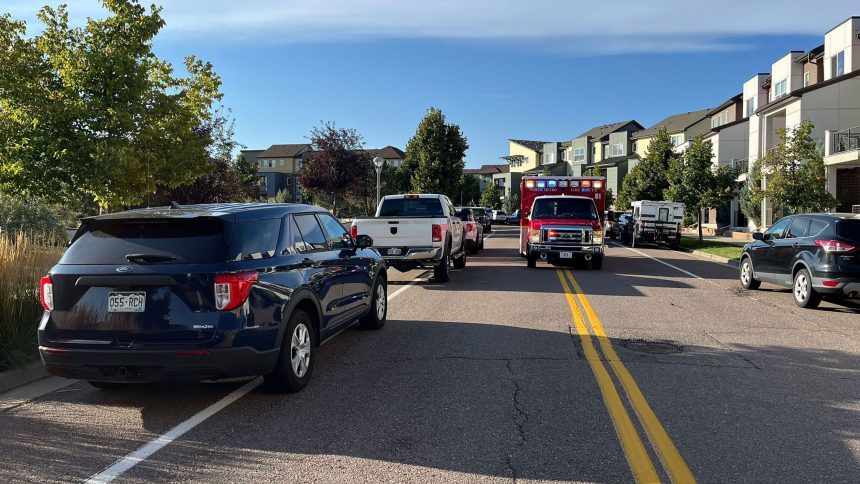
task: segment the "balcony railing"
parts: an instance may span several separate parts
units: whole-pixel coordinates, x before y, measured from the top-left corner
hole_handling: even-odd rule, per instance
[[[831,144],[831,154],[834,154],[849,151],[860,150],[860,126],[856,126],[848,129],[832,133]]]

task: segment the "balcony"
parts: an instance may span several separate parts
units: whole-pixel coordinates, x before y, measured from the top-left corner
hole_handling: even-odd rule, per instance
[[[828,154],[836,154],[860,149],[860,125],[849,129],[831,133],[830,145],[831,149]]]

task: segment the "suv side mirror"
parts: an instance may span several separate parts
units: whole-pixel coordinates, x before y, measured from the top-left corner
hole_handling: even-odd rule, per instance
[[[373,245],[373,241],[371,237],[367,235],[358,235],[355,240],[356,244],[359,249],[365,249]]]
[[[761,232],[753,232],[752,235],[753,239],[756,240],[764,240],[764,234]]]

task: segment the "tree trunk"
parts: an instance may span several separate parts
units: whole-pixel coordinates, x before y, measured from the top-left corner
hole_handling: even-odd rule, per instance
[[[703,242],[703,229],[702,225],[703,215],[703,210],[704,209],[701,208],[697,209],[698,221],[698,238],[699,242]]]

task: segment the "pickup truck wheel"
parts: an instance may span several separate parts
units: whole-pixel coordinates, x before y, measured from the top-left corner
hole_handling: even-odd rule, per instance
[[[387,283],[384,277],[379,277],[375,283],[371,295],[372,302],[369,312],[360,321],[360,327],[363,329],[377,330],[382,328],[386,322],[387,312]]]
[[[483,250],[484,248],[484,239],[483,235],[482,235],[479,242],[478,247],[479,250]]]
[[[467,251],[465,249],[461,251],[461,253],[460,257],[454,259],[453,263],[454,267],[458,269],[462,269],[465,268],[466,264]]]
[[[590,269],[593,270],[601,270],[602,268],[603,260],[604,256],[602,255],[594,255],[590,262]]]
[[[448,252],[446,251],[443,256],[438,265],[434,267],[434,278],[436,282],[440,282],[444,283],[449,281],[449,267],[450,261]]]
[[[273,390],[280,392],[294,393],[299,391],[305,387],[309,381],[313,370],[315,358],[315,342],[314,327],[310,317],[304,310],[296,309],[290,317],[282,343],[278,360],[272,372],[264,376],[267,383]]]

